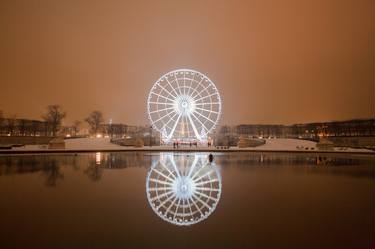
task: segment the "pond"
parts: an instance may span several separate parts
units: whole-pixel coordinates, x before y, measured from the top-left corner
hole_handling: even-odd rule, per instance
[[[209,161],[208,153],[173,153],[116,152],[110,153],[55,154],[35,155],[0,155],[0,248],[196,248],[375,248],[375,156],[332,154],[244,153],[240,152],[224,153],[213,153],[213,162]]]

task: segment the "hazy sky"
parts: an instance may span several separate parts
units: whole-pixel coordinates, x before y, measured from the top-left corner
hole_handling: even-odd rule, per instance
[[[15,114],[19,117],[40,118],[47,104],[60,104],[68,113],[67,123],[87,116],[89,112],[96,109],[101,111],[115,122],[123,122],[131,124],[147,124],[146,103],[147,95],[153,83],[163,74],[171,70],[181,68],[192,68],[205,74],[217,85],[223,100],[223,112],[221,124],[258,123],[290,123],[375,117],[375,0],[316,0],[202,1],[139,1],[108,0],[104,1],[55,0],[1,0],[0,5],[0,107],[6,114]]]

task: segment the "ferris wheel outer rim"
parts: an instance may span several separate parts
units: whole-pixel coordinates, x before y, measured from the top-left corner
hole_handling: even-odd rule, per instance
[[[169,219],[163,215],[160,214],[158,210],[154,206],[150,199],[151,199],[149,188],[149,181],[152,170],[160,161],[157,161],[152,164],[147,174],[146,181],[146,197],[148,201],[148,202],[155,214],[160,218],[169,223],[180,226],[187,226],[196,224],[203,221],[209,217],[216,209],[218,203],[221,197],[222,181],[221,175],[218,168],[215,163],[212,163],[213,169],[218,179],[219,189],[217,196],[217,201],[208,211],[208,212],[198,219],[196,220],[184,222],[179,222],[173,219]],[[170,155],[173,157],[176,155]]]
[[[155,124],[151,117],[150,103],[151,95],[155,86],[164,78],[169,75],[178,72],[190,72],[195,73],[206,78],[209,82],[214,88],[217,94],[218,100],[218,112],[217,117],[214,124],[211,127],[206,133],[207,135],[213,131],[218,125],[221,117],[222,115],[222,100],[221,95],[218,89],[213,81],[205,74],[193,69],[182,68],[180,69],[176,69],[168,72],[159,77],[157,81],[154,82],[148,94],[147,103],[147,114],[150,124],[151,122],[151,127],[161,133],[162,133],[162,128],[159,129]]]

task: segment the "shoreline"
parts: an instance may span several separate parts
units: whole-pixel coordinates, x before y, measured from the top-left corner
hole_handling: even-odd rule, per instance
[[[0,156],[13,155],[36,154],[64,154],[77,153],[114,152],[183,152],[187,153],[194,152],[220,152],[231,153],[235,152],[252,153],[287,153],[294,154],[292,153],[301,154],[329,154],[352,155],[366,155],[375,156],[375,152],[355,151],[344,151],[304,150],[271,150],[249,149],[235,149],[237,148],[229,149],[213,149],[205,148],[189,149],[183,148],[179,149],[163,148],[141,148],[132,148],[110,149],[67,149],[25,150],[0,150]]]

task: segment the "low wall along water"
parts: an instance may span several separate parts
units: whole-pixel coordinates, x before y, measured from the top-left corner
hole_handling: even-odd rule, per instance
[[[48,144],[51,139],[52,141],[53,137],[41,136],[0,136],[0,145],[12,145],[16,144],[31,145],[35,145]]]

